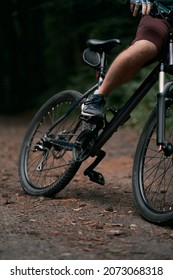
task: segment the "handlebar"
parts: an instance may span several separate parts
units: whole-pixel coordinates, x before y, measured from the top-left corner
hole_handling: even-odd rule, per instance
[[[151,16],[161,18],[167,20],[172,26],[173,24],[173,10],[168,8],[169,7],[164,6],[163,4],[159,3],[159,0],[150,0],[151,5],[151,9],[150,14]],[[125,3],[130,2],[130,0],[126,0],[128,1],[125,1]]]
[[[154,0],[152,4],[151,15],[151,16],[156,17],[162,18],[166,20],[172,25],[173,25],[173,10],[166,7],[158,1],[156,0]]]

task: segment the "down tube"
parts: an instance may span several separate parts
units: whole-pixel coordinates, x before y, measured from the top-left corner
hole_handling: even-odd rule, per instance
[[[92,154],[95,155],[110,138],[112,135],[118,128],[127,118],[131,113],[133,110],[143,98],[151,88],[156,82],[158,80],[158,76],[160,68],[160,64],[158,64],[153,70],[139,87],[124,105],[113,118],[110,122],[106,128],[99,136],[94,147]]]

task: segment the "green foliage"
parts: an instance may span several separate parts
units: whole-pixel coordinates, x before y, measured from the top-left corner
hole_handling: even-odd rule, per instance
[[[0,54],[1,58],[0,77],[0,89],[1,93],[0,112],[9,112],[20,111],[33,108],[35,106],[39,106],[50,96],[61,90],[72,88],[81,91],[85,91],[90,85],[95,83],[94,71],[85,65],[82,59],[82,53],[86,46],[85,42],[90,38],[106,39],[115,38],[120,38],[122,41],[122,46],[117,48],[111,55],[109,62],[111,62],[118,53],[130,43],[135,33],[137,20],[132,17],[129,11],[129,7],[124,5],[124,0],[95,0],[91,1],[79,0],[36,0],[32,1],[28,0],[0,0]],[[128,88],[123,88],[124,92],[128,91]]]

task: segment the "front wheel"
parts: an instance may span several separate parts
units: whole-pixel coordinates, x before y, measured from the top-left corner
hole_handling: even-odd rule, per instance
[[[82,163],[74,160],[73,146],[77,138],[84,129],[84,125],[80,118],[80,102],[77,106],[71,105],[82,95],[78,92],[69,90],[70,91],[64,91],[57,94],[51,98],[42,106],[33,119],[26,132],[21,149],[19,161],[19,175],[22,187],[26,193],[33,195],[45,195],[50,196],[62,190],[71,180],[76,173]],[[46,140],[46,134],[47,132],[51,141]],[[61,146],[55,143],[61,143]],[[74,106],[73,110],[71,110],[72,106]]]
[[[156,109],[151,114],[148,120],[145,125],[138,143],[136,152],[134,160],[133,173],[133,191],[135,200],[138,208],[142,216],[147,220],[154,223],[159,224],[167,224],[173,222],[173,155],[165,157],[163,151],[159,151],[158,145],[157,147],[156,142]],[[173,144],[173,106],[166,105],[166,118],[165,135],[166,141]]]

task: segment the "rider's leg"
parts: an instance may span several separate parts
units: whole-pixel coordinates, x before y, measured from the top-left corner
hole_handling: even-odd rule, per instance
[[[157,47],[152,43],[146,40],[141,40],[136,42],[127,49],[118,55],[118,56],[113,62],[108,71],[101,87],[92,95],[88,97],[88,98],[82,106],[82,110],[81,111],[82,115],[89,116],[97,116],[102,118],[104,116],[104,112],[103,108],[105,104],[105,97],[114,89],[126,82],[134,77],[136,73],[140,70],[142,66],[148,62],[156,57],[158,53]]]
[[[126,82],[132,79],[138,72],[147,62],[151,61],[158,56],[159,57],[164,49],[170,29],[171,27],[167,21],[149,16],[142,17],[136,33],[135,39],[130,47],[124,51],[115,59],[107,73],[106,77],[102,85],[99,90],[100,93],[107,95],[114,89]]]
[[[147,62],[153,59],[157,56],[158,52],[157,48],[153,43],[146,40],[141,40],[136,42],[127,49],[118,55],[118,57],[114,60],[107,73],[102,85],[101,86],[98,91],[100,93],[107,95],[114,89],[115,89],[119,86],[132,79]]]

